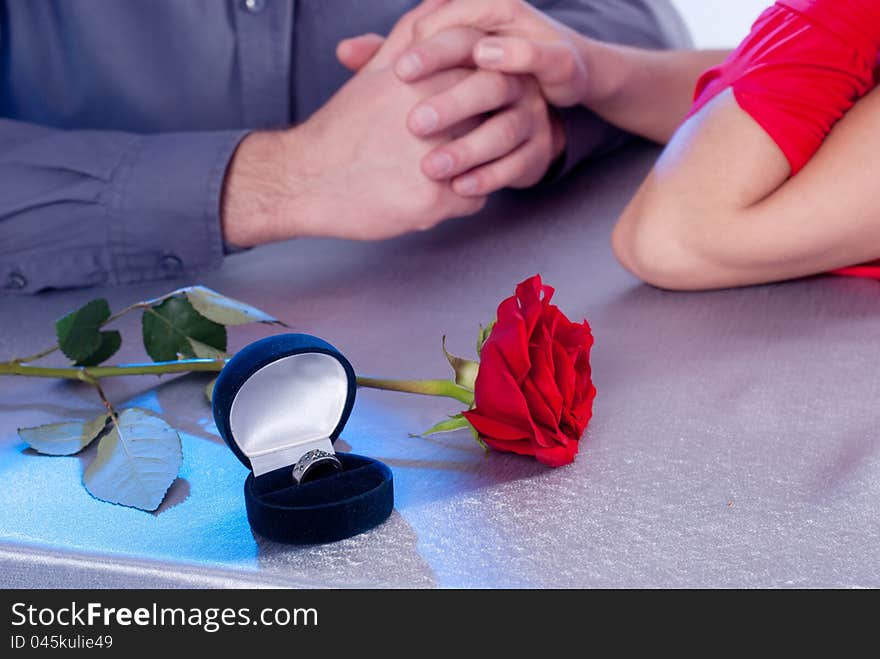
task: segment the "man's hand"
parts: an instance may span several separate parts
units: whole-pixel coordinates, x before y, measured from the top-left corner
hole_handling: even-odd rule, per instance
[[[222,217],[226,241],[238,246],[248,246],[300,236],[322,236],[356,239],[381,239],[432,226],[447,218],[472,214],[481,208],[486,199],[480,196],[464,198],[454,192],[448,182],[434,182],[423,175],[418,165],[433,147],[446,143],[474,125],[464,122],[453,129],[437,130],[427,139],[415,136],[406,129],[407,113],[422,100],[451,88],[470,75],[466,70],[450,69],[414,85],[400,81],[391,67],[411,39],[411,26],[418,16],[441,2],[429,0],[402,18],[375,56],[330,101],[301,126],[274,133],[254,133],[242,142],[231,164],[225,185]]]
[[[426,176],[438,181],[452,179],[452,190],[463,196],[482,196],[506,187],[521,188],[530,187],[541,180],[554,160],[563,152],[565,144],[564,133],[558,120],[550,111],[535,80],[529,76],[514,76],[488,71],[476,71],[453,87],[420,102],[409,114],[408,125],[413,134],[425,137],[436,136],[470,118],[491,113],[481,124],[466,134],[436,147],[422,160],[421,167]]]
[[[476,70],[452,87],[418,103],[409,114],[407,124],[414,135],[433,138],[469,119],[486,117],[476,128],[459,138],[438,146],[422,160],[421,167],[425,175],[437,181],[452,180],[453,190],[462,196],[483,196],[505,187],[528,187],[540,181],[553,161],[564,151],[565,135],[558,120],[549,108],[532,76],[510,75],[498,71]],[[473,49],[486,35],[481,30],[465,27],[456,27],[435,33],[424,41],[412,44],[395,63],[395,70],[402,80],[414,83],[454,67],[474,67]],[[340,62],[356,70],[379,44],[375,34],[342,41],[337,50]]]

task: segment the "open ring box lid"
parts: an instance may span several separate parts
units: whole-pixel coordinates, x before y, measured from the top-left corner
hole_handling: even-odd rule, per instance
[[[318,449],[334,452],[333,445],[346,424],[354,403],[357,381],[351,364],[336,348],[319,338],[303,334],[285,334],[265,338],[240,350],[226,365],[214,383],[213,414],[220,435],[239,460],[251,470],[243,486],[247,515],[253,531],[273,541],[300,544],[332,542],[367,531],[385,521],[393,509],[393,481],[390,469],[378,460],[352,454],[336,454],[343,468],[298,484],[293,477],[293,465],[308,451]]]

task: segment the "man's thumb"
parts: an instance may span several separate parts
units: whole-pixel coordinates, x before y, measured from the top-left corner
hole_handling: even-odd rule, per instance
[[[340,41],[336,49],[336,56],[340,63],[345,67],[354,72],[360,70],[378,51],[385,41],[384,37],[374,33],[369,33]]]
[[[431,13],[448,2],[450,0],[423,0],[420,4],[403,15],[394,26],[376,57],[370,64],[376,68],[391,67],[397,59],[411,43],[413,38],[413,25],[421,18]]]

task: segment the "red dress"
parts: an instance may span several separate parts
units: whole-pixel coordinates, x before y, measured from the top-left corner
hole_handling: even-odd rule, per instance
[[[780,0],[760,16],[746,40],[720,65],[706,72],[697,83],[691,117],[726,88],[731,88],[739,106],[761,126],[780,148],[789,162],[793,176],[797,174],[816,152],[833,127],[858,100],[875,87],[880,49],[880,0]],[[880,261],[838,270],[834,274],[880,278]]]

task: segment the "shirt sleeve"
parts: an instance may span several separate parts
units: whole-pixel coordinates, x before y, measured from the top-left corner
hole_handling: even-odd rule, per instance
[[[66,131],[0,118],[0,291],[7,293],[33,293],[41,290],[135,282],[180,276],[218,266],[224,254],[219,215],[223,179],[230,159],[247,130],[149,134],[83,130]]]
[[[638,47],[659,49],[689,47],[692,42],[688,31],[676,10],[668,0],[621,0],[615,3],[604,0],[534,0],[530,3],[559,22],[589,37],[603,41]],[[545,180],[552,180],[567,173],[583,160],[604,154],[630,140],[632,136],[612,126],[583,106],[557,109],[566,137],[566,151]]]

